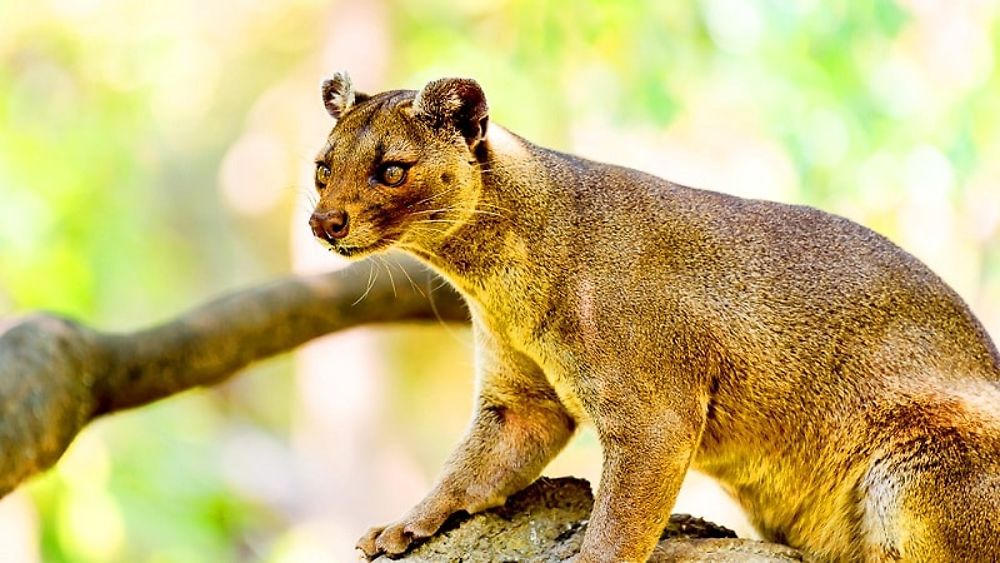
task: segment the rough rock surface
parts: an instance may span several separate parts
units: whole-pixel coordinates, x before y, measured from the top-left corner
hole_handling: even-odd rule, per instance
[[[555,479],[542,478],[509,499],[505,505],[473,516],[457,515],[449,520],[436,535],[408,552],[396,561],[469,563],[480,562],[525,562],[552,563],[565,561],[578,553],[593,503],[593,497],[589,483],[585,480],[567,477]],[[775,544],[736,538],[736,534],[728,529],[689,515],[673,515],[651,561],[803,561],[802,555],[793,549]],[[393,560],[380,556],[375,561],[385,563]]]

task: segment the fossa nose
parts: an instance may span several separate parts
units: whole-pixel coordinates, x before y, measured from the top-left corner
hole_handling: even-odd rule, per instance
[[[336,211],[314,212],[310,218],[309,223],[313,233],[316,237],[331,243],[348,235],[349,231],[349,217],[346,211],[342,210],[334,210]]]

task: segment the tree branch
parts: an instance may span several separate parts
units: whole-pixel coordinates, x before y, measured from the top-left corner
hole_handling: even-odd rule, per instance
[[[289,350],[316,337],[365,324],[438,320],[463,323],[468,317],[463,300],[448,286],[433,293],[433,301],[425,297],[430,291],[408,283],[393,285],[389,279],[371,280],[369,263],[361,263],[325,275],[294,277],[231,294],[201,306],[161,326],[126,334],[107,334],[54,315],[37,314],[0,331],[0,497],[6,494],[27,478],[55,463],[79,431],[97,416],[147,404],[194,387],[217,384],[250,363]],[[426,269],[414,261],[402,258],[400,265],[409,279],[428,279]]]
[[[448,285],[428,299],[429,291],[410,283],[393,287],[392,279],[372,280],[369,263],[359,263],[337,272],[315,276],[294,277],[232,294],[206,304],[160,326],[125,334],[103,333],[59,316],[40,314],[0,328],[0,498],[28,478],[54,464],[83,427],[97,416],[147,404],[194,387],[219,383],[252,362],[291,349],[311,339],[364,324],[421,321],[466,322],[468,317],[464,302]],[[554,513],[541,499],[552,497],[553,485],[543,479],[514,498],[527,499],[515,510],[517,518],[530,520],[530,526],[516,525],[506,517],[497,520],[493,511],[468,519],[458,530],[436,537],[417,549],[416,560],[421,549],[461,556],[478,547],[486,554],[512,549],[520,553],[526,543],[518,534],[527,528],[552,531],[549,543],[532,541],[532,559],[556,561],[577,552],[592,501],[588,485],[571,479],[560,481]],[[662,541],[654,560],[700,560],[701,554],[727,554],[736,558],[767,555],[772,560],[799,560],[798,554],[789,548],[742,539],[691,539],[710,537],[686,524],[680,538]],[[429,280],[427,270],[409,258],[400,262],[405,278]],[[565,512],[569,497],[576,498],[576,513]]]

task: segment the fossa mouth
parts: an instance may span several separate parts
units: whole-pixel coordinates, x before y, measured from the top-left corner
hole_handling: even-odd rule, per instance
[[[385,249],[392,245],[392,241],[381,239],[369,245],[357,245],[339,244],[335,245],[325,244],[328,249],[344,257],[351,259],[356,259],[366,257]]]

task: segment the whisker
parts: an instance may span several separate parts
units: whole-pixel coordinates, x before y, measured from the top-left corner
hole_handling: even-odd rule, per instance
[[[411,215],[419,216],[420,215],[432,215],[437,213],[460,212],[464,212],[473,215],[481,215],[492,216],[502,218],[506,218],[506,215],[489,211],[478,209],[467,210],[461,211],[455,208],[442,208],[444,209],[439,209],[415,211]]]
[[[294,189],[298,196],[295,201],[296,209],[308,214],[312,212],[315,209],[319,202],[319,196],[312,190],[305,189],[300,186],[289,186],[284,189]]]
[[[386,272],[389,277],[394,297],[398,298],[398,296],[392,273],[385,261],[385,259],[381,256],[376,255],[375,257],[379,260],[379,262],[384,268]]]
[[[433,296],[434,291],[438,290],[449,284],[442,276],[432,276],[430,270],[425,270],[427,273],[426,279],[427,297],[430,303],[432,311],[442,327],[454,341],[458,343],[467,349],[473,349],[472,344],[467,340],[460,338],[452,327],[444,321],[438,309]],[[435,286],[431,285],[434,278],[440,282]]]
[[[439,279],[439,283],[435,288],[434,286],[434,290],[438,290],[447,285],[448,283],[447,281],[443,279]]]
[[[303,196],[308,199],[318,198],[318,194],[316,193],[315,189],[311,188],[307,188],[302,186],[298,184],[284,186],[283,190],[294,190],[298,194]]]
[[[410,207],[414,207],[434,200],[442,196],[450,193],[458,189],[460,185],[456,185],[452,187],[436,194],[434,194],[424,199],[409,206]]]
[[[395,265],[404,275],[408,280],[412,288],[422,296],[425,298],[428,296],[417,286],[412,278],[403,266],[397,261],[393,262],[387,259],[391,263]]]
[[[412,224],[449,224],[458,225],[465,224],[465,222],[460,220],[450,219],[425,219],[421,220],[417,220],[412,222]]]
[[[363,301],[367,297],[371,291],[377,278],[377,272],[374,272],[374,264],[369,260],[369,265],[370,267],[368,284],[364,293],[351,305],[352,307]]]
[[[413,215],[421,215],[439,213],[446,213],[454,210],[454,208],[439,208],[441,209],[436,209],[416,211],[411,214]]]
[[[477,207],[485,207],[500,211],[506,212],[507,209],[497,204],[493,204],[488,202],[482,201],[477,202]]]
[[[446,208],[444,209],[418,211],[411,213],[414,215],[418,215],[449,212],[452,211],[460,211],[455,208]],[[465,210],[466,213],[474,214],[489,215],[499,217],[506,217],[504,215],[490,211],[487,211],[479,209],[472,209],[470,210]]]
[[[504,218],[505,216],[499,213],[494,213],[494,212],[477,209],[469,210],[473,214],[487,215]]]

